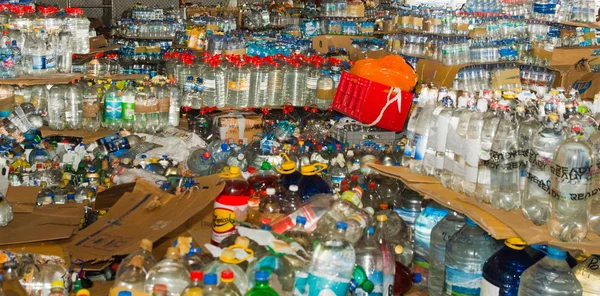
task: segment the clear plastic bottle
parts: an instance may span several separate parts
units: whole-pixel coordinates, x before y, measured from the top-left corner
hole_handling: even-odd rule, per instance
[[[234,276],[233,272],[229,270],[226,270],[221,272],[220,283],[218,287],[221,291],[223,294],[223,296],[242,296],[242,294],[237,288],[233,282],[234,282]]]
[[[146,277],[146,273],[144,270],[144,257],[140,255],[136,255],[130,260],[128,265],[120,274],[116,279],[113,288],[117,291],[123,290],[132,291],[132,290],[143,291]]]
[[[217,286],[217,275],[213,273],[209,273],[204,276],[204,287],[203,287],[201,295],[204,296],[223,296],[223,294]],[[192,293],[188,292],[188,295],[190,295]]]
[[[11,206],[1,193],[0,196],[0,227],[4,227],[8,225],[8,223],[12,221],[13,217],[13,212]]]
[[[522,203],[522,207],[523,215],[529,219],[536,225],[544,225],[547,221],[549,212],[550,194],[550,187],[551,169],[553,165],[554,154],[558,147],[566,138],[562,125],[556,113],[550,113],[547,117],[543,126],[534,133],[531,143],[531,149],[528,156],[529,160],[527,179],[523,194]]]
[[[316,83],[315,103],[318,107],[322,109],[326,109],[332,104],[334,97],[335,93],[334,82],[329,70],[322,70],[322,72]]]
[[[170,103],[169,114],[168,125],[172,127],[179,127],[180,109],[181,105],[180,103],[181,97],[181,93],[178,87],[176,87],[173,81],[169,88],[170,92],[170,97],[169,95]]]
[[[257,271],[255,277],[256,285],[245,294],[245,296],[277,296],[279,295],[274,289],[269,286],[269,273],[266,271]]]
[[[55,85],[49,90],[48,105],[48,124],[50,129],[55,130],[63,130],[66,124],[65,119],[65,87],[62,85]]]
[[[422,111],[418,119],[415,130],[414,143],[414,148],[415,150],[413,154],[414,156],[412,160],[410,161],[409,166],[412,172],[421,174],[422,169],[423,161],[426,151],[429,139],[429,127],[430,119],[436,107],[435,102],[436,97],[430,96],[430,98],[426,101]]]
[[[144,289],[145,293],[151,293],[155,284],[162,284],[167,286],[167,294],[170,296],[179,296],[189,284],[189,273],[182,263],[178,262],[179,254],[178,248],[170,247],[167,251],[165,258],[155,265],[147,274]]]
[[[244,293],[248,290],[249,282],[246,274],[242,268],[237,264],[226,262],[240,262],[236,258],[235,252],[231,250],[223,250],[221,256],[214,261],[203,268],[203,270],[205,273],[205,285],[206,283],[206,275],[210,273],[220,273],[226,270],[231,270],[234,274],[234,283],[240,292]]]
[[[465,172],[463,184],[463,190],[466,195],[472,198],[475,194],[478,176],[478,171],[481,146],[480,139],[487,109],[487,100],[481,97],[477,102],[476,112],[470,118],[464,146],[465,146]]]
[[[577,126],[572,128],[572,132],[576,134],[562,143],[554,154],[554,170],[550,179],[551,190],[550,207],[550,213],[547,225],[551,235],[563,241],[582,241],[586,236],[588,231],[587,224],[587,207],[585,199],[591,194],[592,189],[590,168],[594,162],[591,148],[587,141],[584,140],[583,130]]]
[[[249,98],[249,94],[250,73],[248,69],[243,62],[237,61],[229,68],[229,72],[227,84],[227,104],[233,107],[238,107],[242,108],[248,106]]]
[[[464,96],[460,96],[457,100],[456,109],[453,110],[449,121],[447,135],[445,143],[444,160],[444,167],[440,177],[440,181],[445,188],[449,188],[451,181],[454,169],[454,163],[455,151],[456,151],[458,142],[457,141],[458,137],[456,132],[458,127],[459,120],[462,114],[462,113],[466,111],[467,103],[467,98]]]
[[[169,124],[170,98],[171,92],[168,86],[165,86],[164,82],[161,82],[155,89],[156,93],[158,109],[158,124],[157,131],[161,131],[167,128]]]
[[[193,289],[202,289],[204,286],[203,280],[204,278],[204,274],[202,271],[196,270],[192,270],[194,271],[190,271],[190,283],[182,293],[181,295],[184,296],[191,296],[189,292]]]
[[[246,270],[247,274],[255,274],[255,272],[264,271],[270,274],[269,280],[268,280],[271,287],[277,287],[276,290],[283,294],[290,294],[294,292],[295,276],[295,269],[287,258],[288,257],[275,255],[268,252],[266,252],[262,255],[256,255],[255,260],[249,263]],[[257,283],[249,278],[249,285],[253,286]]]
[[[124,129],[129,130],[133,130],[135,111],[135,98],[137,94],[137,89],[133,85],[133,81],[129,81],[123,91],[122,101],[121,126]]]
[[[573,273],[580,283],[582,287],[583,291],[583,296],[596,296],[600,295],[600,270],[597,266],[600,261],[600,255],[591,255],[584,261],[579,264],[573,268]]]
[[[268,69],[268,75],[269,79],[267,95],[267,100],[266,104],[269,106],[282,106],[284,102],[282,94],[283,92],[283,72],[281,68],[279,63],[270,61],[270,66],[266,69]]]
[[[395,261],[395,249],[397,252],[399,245],[393,246],[387,239],[388,228],[393,227],[397,227],[397,225],[388,225],[388,216],[381,214],[377,216],[377,226],[375,230],[374,237],[376,241],[383,258],[383,285],[382,294],[388,296],[393,296],[394,294]]]
[[[491,174],[489,164],[491,157],[491,149],[494,137],[496,133],[500,117],[496,109],[498,106],[497,102],[491,102],[491,112],[487,112],[485,117],[480,139],[481,148],[480,151],[480,157],[479,161],[477,183],[475,193],[475,197],[478,202],[490,203],[491,197]]]
[[[12,86],[8,85],[4,85],[0,86],[0,103],[2,103],[2,107],[0,111],[0,118],[5,118],[9,116],[13,111],[15,102],[14,89]]]
[[[304,96],[303,95],[306,85],[306,81],[307,69],[297,62],[290,64],[286,71],[284,71],[283,80],[283,87],[282,85],[283,93],[283,98],[286,102],[290,102],[294,106],[304,106],[305,102],[303,100]]]
[[[446,244],[451,237],[462,228],[465,222],[465,216],[457,212],[450,210],[446,216],[437,224],[433,228],[431,232],[431,237],[429,263],[428,293],[432,296],[441,296],[443,292],[445,277],[445,264]]]
[[[115,277],[118,278],[128,267],[131,260],[136,256],[141,256],[143,259],[142,266],[145,273],[149,272],[152,267],[157,264],[157,260],[153,257],[152,253],[152,241],[146,239],[142,239],[140,243],[140,248],[133,252],[123,259],[120,264],[118,269],[117,269]]]
[[[336,223],[337,232],[335,236],[318,244],[313,254],[309,268],[306,291],[308,296],[317,296],[323,293],[329,293],[329,295],[342,296],[347,294],[356,260],[354,247],[345,239],[345,231],[347,227],[346,223],[340,221]]]
[[[108,129],[113,130],[117,130],[121,128],[122,114],[122,95],[120,91],[116,88],[116,82],[109,80],[110,85],[109,89],[104,92],[103,102],[104,100],[103,126]]]
[[[520,158],[518,155],[519,145],[517,135],[517,122],[513,115],[508,112],[508,106],[505,106],[506,111],[501,117],[496,134],[492,143],[490,166],[491,176],[491,204],[494,208],[501,209],[508,211],[520,208],[521,203],[520,182]]]
[[[141,91],[136,94],[135,103],[134,131],[139,132],[156,133],[159,129],[159,123],[158,102],[154,88],[149,86],[149,84],[147,84],[143,91]]]
[[[300,256],[309,257],[312,255],[313,249],[313,239],[311,235],[306,231],[305,226],[307,219],[302,216],[296,216],[296,224],[293,228],[289,230],[284,232],[283,235],[292,239],[301,246],[304,250],[303,254]],[[308,262],[299,267],[297,266],[295,269],[295,273],[294,294],[298,294],[302,295],[305,291],[306,283],[308,276]]]
[[[36,109],[35,114],[40,114],[47,125],[48,107],[49,92],[46,85],[34,85],[31,90],[31,102]]]
[[[504,241],[505,246],[489,258],[486,262],[483,268],[483,278],[482,282],[481,295],[517,295],[518,291],[521,274],[528,268],[537,262],[543,256],[539,256],[539,253],[526,250],[526,243],[522,240],[518,238],[510,238]]]
[[[536,135],[542,124],[535,117],[535,109],[531,108],[528,108],[523,111],[524,106],[517,106],[518,116],[519,119],[517,131],[518,148],[518,154],[520,161],[519,187],[521,195],[524,196],[525,187],[527,178],[527,174],[529,163],[529,154],[531,151],[533,137]]]
[[[369,281],[371,282],[372,286],[368,287],[366,291],[363,288],[363,283],[356,283],[351,286],[358,285],[358,286],[352,295],[359,295],[364,296],[369,295],[370,292],[377,293],[381,293],[384,291],[383,286],[383,255],[380,250],[374,235],[376,229],[369,227],[366,234],[356,245],[355,251],[356,257],[356,265],[355,269],[359,267],[362,272],[364,272]]]
[[[416,284],[424,290],[427,290],[428,281],[430,254],[431,232],[435,225],[439,223],[448,213],[448,210],[433,200],[418,216],[415,223],[415,257],[413,263],[413,272],[416,274],[420,274],[422,281]]]
[[[495,253],[497,249],[497,245],[495,240],[474,223],[471,219],[467,218],[464,226],[448,240],[446,247],[446,255],[445,259],[446,269],[444,291],[444,295],[451,295],[455,293],[460,293],[463,295],[480,295],[483,266],[486,260]]]
[[[65,120],[68,128],[76,130],[81,128],[83,124],[83,102],[81,92],[79,87],[73,83],[68,85],[65,92]]]
[[[82,89],[82,122],[83,128],[87,131],[93,132],[98,130],[100,126],[101,117],[100,108],[100,101],[98,92],[96,87],[91,83],[93,82],[88,82],[87,86]]]
[[[420,173],[429,176],[433,176],[436,164],[437,145],[438,135],[438,128],[439,130],[438,120],[440,113],[445,109],[446,105],[443,100],[448,101],[445,95],[447,94],[447,90],[443,87],[438,94],[438,98],[436,98],[436,105],[428,119],[426,123],[428,127],[428,138],[422,164]],[[443,140],[447,139],[446,138],[444,133]],[[439,138],[442,138],[441,134]]]
[[[17,273],[18,263],[13,261],[6,261],[2,267],[3,271],[2,276],[1,288],[5,295],[24,296],[30,295],[19,282],[19,277]]]
[[[257,60],[252,62],[252,68],[250,74],[249,102],[248,107],[262,107],[266,105],[267,96],[268,88],[268,72],[262,61]]]
[[[546,296],[563,295],[582,296],[582,286],[573,273],[566,260],[568,256],[566,252],[552,246],[548,246],[547,249],[537,248],[546,253],[545,257],[523,272],[521,276],[518,292],[518,296]]]
[[[459,193],[463,193],[463,187],[465,168],[465,143],[470,119],[474,114],[472,106],[473,100],[469,98],[466,102],[466,110],[461,113],[457,125],[455,142],[454,161],[452,177],[449,183],[452,190]],[[459,109],[461,102],[459,98]]]
[[[407,142],[404,149],[403,153],[403,157],[401,162],[402,166],[408,167],[410,161],[414,156],[414,137],[418,119],[420,116],[427,100],[427,94],[430,88],[426,85],[424,85],[418,95],[412,102],[417,104],[410,117],[406,128],[406,132]]]

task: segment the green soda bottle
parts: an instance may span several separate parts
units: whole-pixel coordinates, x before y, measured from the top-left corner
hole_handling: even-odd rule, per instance
[[[246,293],[245,296],[279,296],[277,292],[269,286],[269,273],[266,271],[256,271],[255,283],[256,282],[255,286]]]

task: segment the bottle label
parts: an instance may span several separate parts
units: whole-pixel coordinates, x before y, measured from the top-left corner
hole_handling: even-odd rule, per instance
[[[349,219],[353,219],[353,220],[357,221],[362,229],[366,228],[367,224],[367,221],[361,216],[357,214],[354,214],[350,216]]]
[[[401,208],[394,208],[394,210],[410,227],[414,228],[415,221],[418,216],[420,212],[420,210],[409,210]]]
[[[216,87],[216,83],[214,79],[210,80],[209,79],[205,79],[204,81],[203,79],[203,84],[206,90],[207,89],[215,89]]]
[[[246,80],[245,79],[241,79],[237,81],[229,80],[228,83],[228,89],[235,91],[244,91],[248,90],[248,84]]]
[[[461,155],[457,157],[456,153],[455,156],[455,163],[454,161],[453,171],[454,175],[459,176],[457,177],[462,177],[464,176],[465,168],[465,164],[464,160]],[[456,160],[456,158],[459,158],[459,160]]]
[[[428,137],[424,135],[420,134],[415,134],[415,146],[414,159],[417,160],[421,160],[424,158],[426,150],[427,141]]]
[[[46,56],[46,63],[45,68],[48,69],[52,69],[56,67],[56,56],[55,54],[51,54],[51,55]]]
[[[308,77],[306,80],[306,88],[312,90],[316,90],[317,88],[317,83],[318,77]]]
[[[332,190],[339,190],[341,186],[342,181],[345,179],[344,176],[332,176],[331,179]]]
[[[366,292],[359,287],[356,289],[354,295],[361,296],[381,296],[385,295],[387,296],[388,294],[383,292],[387,292],[387,290],[384,290],[385,285],[384,284],[384,277],[385,279],[383,272],[378,270],[371,270],[367,276],[368,280],[373,283],[374,287],[374,289],[369,293]]]
[[[444,152],[446,148],[446,144],[448,136],[450,120],[450,116],[440,116],[439,118],[438,116],[438,121],[436,137],[437,137],[436,144],[436,151],[439,152]]]
[[[394,275],[392,274],[385,274],[383,278],[383,292],[382,290],[383,295],[388,296],[393,296],[394,294]]]
[[[213,213],[213,222],[212,241],[219,243],[224,239],[232,234],[235,229],[235,225],[236,221],[245,221],[248,211],[248,204],[249,196],[238,196],[220,195],[215,201]]]
[[[41,70],[46,69],[46,57],[44,56],[32,56],[32,66],[34,70]]]
[[[347,295],[348,290],[350,281],[349,279],[340,278],[331,276],[327,278],[319,276],[313,274],[309,274],[307,281],[307,296],[318,296],[329,295],[342,296]]]
[[[472,269],[480,272],[471,272],[463,271],[463,269],[457,269],[450,266],[446,266],[446,275],[444,291],[444,295],[455,295],[466,296],[471,295],[476,296],[480,295],[482,278],[481,269],[482,268]]]
[[[494,285],[489,282],[484,278],[482,279],[481,288],[481,292],[480,296],[499,296],[500,294],[500,288]]]
[[[105,108],[104,113],[104,120],[110,122],[112,122],[122,117],[122,105],[120,101],[109,99],[107,98],[104,105]]]
[[[294,292],[293,293],[294,296],[301,296],[305,295],[307,281],[308,279],[308,273],[303,271],[296,271],[295,274]]]
[[[411,145],[411,138],[415,137],[414,136],[414,132],[412,131],[407,131],[406,134],[408,142],[407,143],[405,146],[403,153],[403,155],[407,157],[411,157],[413,156],[412,154],[413,148]]]
[[[83,99],[83,117],[86,118],[94,118],[98,115],[99,109],[99,105],[97,100],[97,96],[93,95],[95,96],[84,96]]]

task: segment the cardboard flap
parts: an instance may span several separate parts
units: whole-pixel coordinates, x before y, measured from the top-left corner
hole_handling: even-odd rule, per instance
[[[35,242],[61,239],[68,238],[79,229],[79,224],[83,214],[83,204],[74,204],[56,205],[52,204],[37,208],[30,213],[14,213],[14,217],[7,227],[0,228],[0,245]]]
[[[429,80],[422,82],[427,83],[433,82],[437,86],[442,87],[451,87],[455,77],[459,70],[463,67],[470,65],[471,64],[465,64],[453,66],[445,66],[439,61],[434,60],[420,59],[417,63],[416,72],[419,77],[427,77]]]
[[[40,187],[34,186],[9,186],[6,196],[6,198],[12,207],[14,213],[29,213],[33,212],[36,205],[38,192],[40,191]]]
[[[214,199],[222,190],[224,185],[219,183],[220,178],[214,175],[196,179],[200,184],[188,192],[180,195],[173,195],[163,192],[153,184],[144,180],[139,180],[132,192],[124,194],[114,205],[103,218],[77,234],[68,243],[67,248],[72,257],[88,261],[102,261],[111,259],[113,256],[129,254],[139,248],[140,239],[146,238],[154,242],[183,224],[203,209],[212,204]]]
[[[96,198],[94,205],[94,210],[106,210],[112,207],[118,200],[121,196],[127,192],[131,192],[134,188],[136,183],[132,182],[132,183],[121,184],[116,186],[114,186],[99,193]]]

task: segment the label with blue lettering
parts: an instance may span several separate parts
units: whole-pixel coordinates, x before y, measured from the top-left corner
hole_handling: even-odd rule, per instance
[[[347,296],[350,280],[341,278],[331,277],[327,278],[309,274],[307,281],[306,291],[306,295],[311,296]]]

